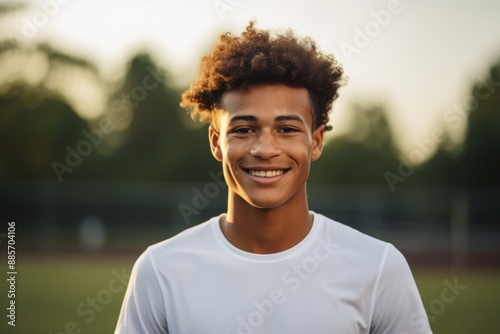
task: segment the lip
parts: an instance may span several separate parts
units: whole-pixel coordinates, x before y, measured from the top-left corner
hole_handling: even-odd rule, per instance
[[[253,181],[260,184],[265,185],[269,185],[277,182],[283,178],[291,168],[276,167],[272,166],[268,167],[264,167],[243,167],[242,169],[244,172],[246,176],[247,176]],[[262,177],[249,174],[249,170],[262,171],[266,171],[283,170],[283,173],[279,175],[275,176],[267,177]]]
[[[249,170],[266,171],[278,170],[282,170],[287,171],[291,168],[289,167],[271,166],[245,166],[241,168],[245,170]]]

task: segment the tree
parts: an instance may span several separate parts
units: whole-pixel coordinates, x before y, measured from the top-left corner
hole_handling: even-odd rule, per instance
[[[24,84],[20,83],[9,87],[7,91],[0,95],[0,178],[9,180],[16,179],[57,179],[51,164],[57,161],[64,163],[67,154],[66,145],[75,147],[82,130],[88,128],[86,122],[77,116],[74,110],[65,102],[42,88],[34,89]]]
[[[463,142],[457,150],[452,151],[447,148],[449,145],[448,141],[443,141],[436,154],[419,169],[419,176],[417,181],[421,183],[459,187],[491,187],[500,185],[500,176],[498,172],[500,167],[500,62],[491,67],[488,76],[484,82],[478,82],[471,86],[468,108],[459,113],[453,115],[458,120],[467,122]]]
[[[208,172],[206,166],[212,171],[220,169],[210,153],[207,137],[207,131],[204,127],[193,126],[186,113],[179,108],[180,96],[180,90],[173,87],[168,76],[165,71],[157,66],[146,53],[141,53],[132,58],[128,66],[128,71],[121,86],[113,96],[109,113],[104,117],[111,117],[122,130],[116,131],[108,136],[109,140],[121,143],[114,153],[108,158],[109,164],[113,166],[113,175],[108,175],[112,178],[119,178],[139,180],[157,180],[174,182],[203,180],[207,179]],[[200,173],[200,166],[204,166],[204,172]]]
[[[500,73],[500,62],[491,67],[487,83],[485,88],[477,82],[472,89],[471,94],[471,98],[476,100],[478,104],[477,108],[469,110],[468,124],[462,149],[457,162],[457,170],[455,183],[470,186],[500,186]]]
[[[89,78],[93,82],[100,82],[96,68],[84,60],[54,50],[47,45],[21,45],[6,41],[0,45],[0,60],[4,68],[4,75],[0,81],[0,178],[5,179],[57,179],[61,181],[62,170],[69,174],[74,170],[70,167],[63,167],[70,149],[77,149],[78,142],[84,138],[83,132],[88,130],[88,125],[76,112],[71,97],[72,92],[68,90],[67,79],[82,83]],[[29,67],[34,63],[38,65]]]
[[[347,134],[334,138],[325,145],[321,158],[313,164],[314,171],[309,179],[314,182],[331,182],[341,184],[385,184],[384,172],[389,169],[393,169],[398,166],[397,154],[392,133],[386,115],[385,109],[381,105],[369,106],[354,105],[351,111],[351,128]]]

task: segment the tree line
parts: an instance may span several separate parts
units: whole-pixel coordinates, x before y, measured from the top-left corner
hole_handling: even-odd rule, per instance
[[[0,81],[0,180],[50,180],[61,183],[68,179],[119,180],[173,182],[207,181],[209,172],[218,172],[220,167],[210,154],[206,127],[193,123],[185,111],[179,107],[180,94],[186,87],[177,87],[165,68],[159,67],[145,51],[136,55],[127,63],[126,75],[117,82],[107,83],[91,62],[55,50],[48,45],[22,46],[5,40],[0,46],[0,62],[12,65]],[[326,143],[322,157],[313,163],[310,181],[337,184],[358,184],[385,185],[394,192],[404,184],[456,187],[491,187],[500,185],[500,62],[491,65],[486,77],[480,82],[471,83],[469,95],[460,103],[443,112],[443,125],[431,130],[428,138],[420,139],[414,151],[400,152],[384,105],[353,105],[349,111],[353,126],[347,134],[334,137]],[[103,110],[97,118],[85,119],[77,113],[78,105],[73,97],[85,91],[89,86],[101,95]],[[465,128],[463,140],[458,144],[450,140],[449,129],[454,127]],[[34,73],[27,73],[26,67],[41,63]],[[89,109],[94,101],[86,100],[78,102]],[[72,84],[72,91],[67,90],[68,82],[76,82],[80,84]]]

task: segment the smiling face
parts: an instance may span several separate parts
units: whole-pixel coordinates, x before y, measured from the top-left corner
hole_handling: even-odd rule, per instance
[[[284,205],[294,205],[299,201],[306,201],[305,185],[310,169],[310,162],[319,158],[323,145],[324,129],[322,125],[313,131],[313,121],[308,91],[304,88],[293,88],[280,84],[251,86],[246,90],[226,92],[223,96],[219,122],[219,131],[215,131],[211,126],[209,134],[213,156],[222,163],[224,174],[229,190],[229,195],[237,205],[246,203],[257,208],[274,208]]]

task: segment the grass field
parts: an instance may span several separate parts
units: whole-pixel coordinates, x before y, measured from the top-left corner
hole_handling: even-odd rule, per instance
[[[135,258],[109,258],[101,259],[97,257],[93,259],[71,258],[52,260],[32,258],[19,260],[17,266],[18,272],[16,284],[16,327],[8,326],[6,316],[2,314],[1,333],[43,334],[80,333],[99,334],[112,333],[115,326],[125,289],[124,277],[129,275]],[[500,271],[480,271],[457,273],[442,271],[414,269],[415,276],[431,321],[434,333],[470,333],[493,334],[500,333]],[[1,301],[1,308],[6,315],[7,299],[6,287],[2,282]],[[456,284],[460,289],[453,291],[448,286]]]

